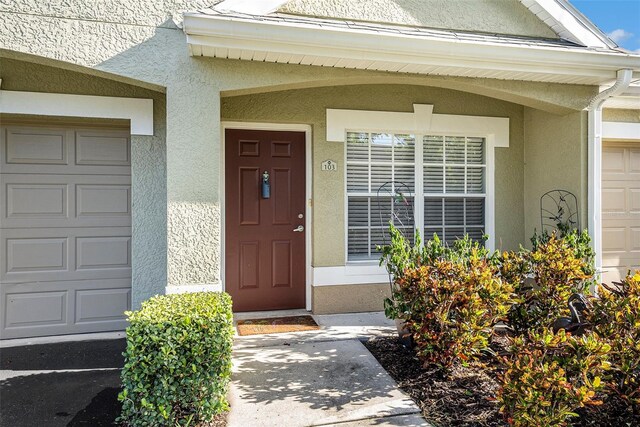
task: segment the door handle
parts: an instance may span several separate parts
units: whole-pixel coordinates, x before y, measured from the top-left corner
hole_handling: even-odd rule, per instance
[[[292,230],[295,232],[303,232],[304,230],[304,226],[302,225],[300,225],[296,228]]]

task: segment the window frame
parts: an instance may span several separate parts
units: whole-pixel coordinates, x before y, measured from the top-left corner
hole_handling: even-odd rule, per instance
[[[343,204],[344,208],[344,247],[345,265],[378,265],[378,259],[349,260],[349,227],[348,208],[349,194],[347,188],[347,166],[348,162],[347,151],[347,133],[369,133],[369,148],[371,135],[375,133],[413,135],[415,140],[414,169],[414,222],[424,240],[424,201],[425,197],[458,198],[484,197],[484,210],[485,214],[484,231],[488,236],[485,246],[490,250],[495,250],[495,235],[494,195],[495,185],[494,178],[495,158],[494,147],[495,149],[494,135],[476,131],[472,129],[465,130],[463,126],[456,131],[420,131],[403,129],[357,128],[345,128],[343,140],[343,155],[344,163],[343,172],[344,194]],[[485,174],[485,193],[445,193],[443,188],[443,193],[424,193],[424,140],[425,136],[480,138],[484,139],[485,160],[484,164]],[[352,194],[352,197],[376,197],[356,194]],[[468,165],[465,158],[465,172]],[[466,188],[466,172],[465,174],[465,190]],[[444,227],[444,213],[443,215],[443,229]]]
[[[349,260],[349,228],[348,224],[349,220],[349,198],[368,199],[368,217],[369,225],[365,228],[357,228],[368,231],[367,246],[369,252],[373,255],[373,251],[371,247],[371,240],[372,232],[375,228],[379,230],[385,227],[373,226],[371,220],[372,203],[377,199],[377,187],[375,190],[372,185],[373,177],[373,170],[372,166],[389,166],[391,169],[391,176],[390,180],[394,181],[397,168],[397,166],[411,166],[414,168],[413,175],[414,179],[412,195],[414,206],[414,212],[417,192],[415,179],[417,175],[415,167],[417,148],[416,136],[412,134],[393,132],[385,132],[349,131],[346,133],[360,133],[367,134],[367,156],[369,160],[366,163],[362,161],[348,161],[347,154],[349,143],[345,138],[345,149],[344,153],[345,165],[344,169],[346,229],[345,233],[346,261],[356,263],[368,263],[376,260],[373,258],[369,258],[357,260]],[[392,138],[391,145],[391,151],[392,155],[390,161],[371,160],[373,149],[372,137],[375,134],[391,135],[392,137],[404,135],[413,136],[414,147],[413,154],[414,157],[413,162],[409,162],[401,160],[397,162],[395,157],[396,149]],[[367,165],[367,186],[369,191],[356,191],[349,193],[347,179],[348,172],[347,167],[348,164],[363,166],[361,165]],[[414,228],[416,217],[414,213]]]

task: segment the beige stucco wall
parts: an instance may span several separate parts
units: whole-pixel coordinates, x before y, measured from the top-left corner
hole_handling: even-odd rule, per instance
[[[222,98],[222,119],[229,120],[311,124],[313,131],[313,235],[324,237],[313,241],[313,266],[337,266],[345,264],[344,143],[326,141],[326,108],[412,112],[414,104],[434,104],[434,113],[500,117],[508,117],[510,121],[510,148],[496,148],[495,188],[496,224],[496,240],[504,249],[516,249],[523,239],[524,216],[523,209],[523,106],[476,95],[438,88],[397,85],[359,85],[350,86],[306,89]],[[338,172],[320,172],[320,165],[327,158],[338,162]]]
[[[489,33],[558,38],[556,34],[517,0],[320,0],[291,0],[280,7],[280,12],[319,17],[326,17],[419,26],[434,28],[485,32]]]
[[[163,293],[166,280],[166,191],[165,158],[166,152],[165,139],[166,129],[165,122],[166,106],[164,94],[107,79],[47,66],[0,57],[0,76],[3,90],[26,91],[126,97],[151,98],[154,103],[154,136],[133,136],[131,147],[132,175],[132,204],[135,208],[132,212],[132,229],[136,230],[132,239],[132,253],[137,254],[132,264],[132,281],[136,284],[131,300],[135,307],[142,301],[158,293]],[[54,122],[62,122],[69,119],[53,119]],[[50,123],[52,119],[43,118],[44,123]]]
[[[134,200],[134,232],[141,246],[134,240],[133,264],[154,266],[134,271],[134,302],[163,289],[165,285],[215,284],[220,282],[220,190],[219,186],[220,124],[220,95],[278,91],[281,95],[291,89],[370,83],[407,85],[397,94],[392,92],[390,108],[408,112],[412,102],[438,101],[436,111],[467,111],[471,114],[515,114],[515,103],[551,112],[564,114],[583,108],[597,88],[540,83],[447,77],[434,77],[376,72],[190,57],[183,32],[177,25],[182,10],[196,10],[212,5],[212,0],[179,0],[168,2],[149,0],[105,0],[97,3],[75,0],[57,2],[0,0],[0,49],[37,55],[34,61],[59,65],[65,72],[42,72],[37,79],[26,75],[21,90],[33,90],[111,94],[118,96],[145,96],[132,86],[107,89],[118,85],[94,80],[79,84],[84,78],[71,72],[79,66],[88,67],[83,73],[99,75],[104,71],[115,74],[123,81],[133,79],[144,82],[147,87],[166,88],[166,105],[156,92],[147,95],[157,100],[155,113],[158,120],[154,137],[134,137],[134,186],[151,189],[147,197]],[[507,177],[521,177],[515,183],[508,180],[497,183],[506,187],[523,185],[521,166],[508,157],[523,155],[516,140],[514,147],[498,153],[498,160],[507,166],[500,173]],[[523,222],[523,214],[501,217],[503,246],[513,246]],[[0,72],[18,74],[16,64],[1,59]],[[310,107],[315,121],[320,116],[318,104]],[[317,262],[329,265],[341,260],[327,257]],[[519,120],[515,115],[511,126],[522,126],[522,114]],[[468,96],[443,89],[454,89],[476,94]],[[259,113],[270,120],[274,113],[265,110]],[[166,231],[161,231],[162,215],[166,215]],[[8,79],[2,84],[5,89],[13,88]],[[504,194],[516,194],[512,189],[506,188]],[[156,192],[164,192],[166,199],[160,199]],[[305,107],[306,100],[293,99]],[[159,148],[164,140],[166,151]],[[338,95],[343,89],[332,90]]]
[[[545,192],[556,189],[568,190],[577,196],[580,212],[581,227],[586,228],[587,224],[587,148],[587,113],[583,111],[565,115],[556,115],[525,107],[524,112],[525,138],[524,161],[525,228],[524,233],[527,246],[535,230],[541,230],[540,205],[540,198]]]
[[[389,283],[382,283],[380,284],[333,285],[331,286],[316,286],[312,288],[312,310],[314,314],[328,314],[352,312],[363,312],[382,311],[384,299],[390,295],[390,288]]]
[[[640,109],[608,109],[604,108],[603,111],[603,121],[620,122],[640,123]]]

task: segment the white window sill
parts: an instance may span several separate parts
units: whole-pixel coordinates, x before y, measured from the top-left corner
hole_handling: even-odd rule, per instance
[[[389,277],[386,269],[376,263],[354,262],[349,262],[346,266],[326,267],[313,267],[313,286],[368,284],[388,283]]]

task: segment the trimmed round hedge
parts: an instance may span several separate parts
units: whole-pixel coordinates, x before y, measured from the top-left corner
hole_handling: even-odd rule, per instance
[[[126,331],[127,345],[125,353],[125,365],[121,374],[123,390],[118,397],[123,406],[119,422],[133,426],[192,425],[200,421],[210,421],[215,415],[228,409],[226,394],[231,374],[231,356],[233,335],[232,304],[229,294],[216,292],[200,292],[158,296],[143,302],[140,310],[126,313],[130,324]]]

